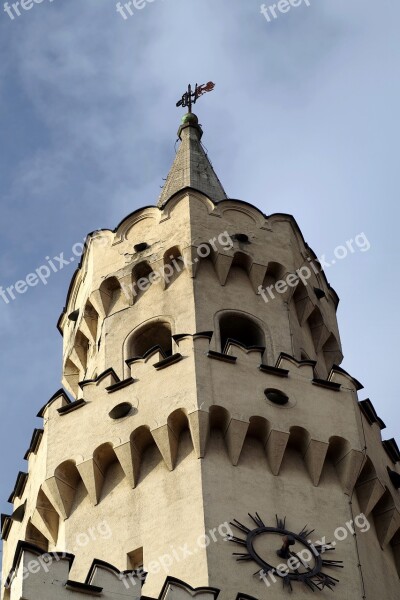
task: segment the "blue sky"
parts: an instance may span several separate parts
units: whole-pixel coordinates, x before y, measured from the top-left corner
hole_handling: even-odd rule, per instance
[[[265,213],[284,212],[294,214],[306,240],[318,255],[332,256],[334,249],[364,231],[371,245],[369,252],[355,252],[325,271],[341,299],[338,315],[345,359],[342,365],[365,385],[359,399],[370,397],[387,426],[383,438],[397,437],[400,429],[395,384],[397,370],[399,225],[398,144],[400,133],[399,35],[400,7],[398,0],[312,0],[269,23],[260,13],[260,0],[155,0],[126,20],[116,13],[114,0],[46,0],[11,20],[0,6],[0,133],[3,152],[0,167],[1,228],[0,245],[0,286],[10,286],[46,262],[45,256],[71,255],[71,246],[96,228],[113,228],[126,215],[142,205],[155,204],[174,156],[174,145],[181,114],[174,106],[189,81],[216,81],[216,90],[200,101],[197,112],[205,131],[203,140],[228,195],[258,205]],[[61,385],[61,338],[55,326],[63,306],[74,266],[69,266],[7,305],[0,299],[1,362],[0,481],[1,511],[11,510],[6,501],[19,471],[27,469],[23,458],[34,427],[43,424],[34,415]]]

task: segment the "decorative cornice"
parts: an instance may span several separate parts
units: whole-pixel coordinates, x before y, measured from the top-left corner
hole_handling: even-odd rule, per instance
[[[141,570],[126,570],[122,572],[113,565],[105,561],[98,559],[94,559],[88,572],[87,576],[85,580],[85,584],[90,584],[94,576],[96,568],[104,568],[109,570],[113,572],[118,576],[123,575],[130,576],[128,575],[136,576],[144,582],[146,578],[147,573]]]
[[[182,360],[183,356],[179,353],[176,353],[154,364],[153,366],[156,370],[160,370],[165,368]]]
[[[318,386],[329,389],[335,391],[340,391],[341,387],[341,384],[330,381],[317,378],[312,379],[312,384]]]
[[[261,371],[268,374],[275,375],[279,377],[284,378],[288,377],[289,371],[288,369],[285,369],[264,364],[260,364],[259,369]]]
[[[235,347],[235,346],[239,348],[247,353],[252,352],[258,352],[262,355],[265,351],[265,347],[261,346],[247,346],[239,341],[236,340],[232,338],[228,338],[226,341],[225,346],[222,353],[226,353],[231,346]]]
[[[279,368],[279,366],[282,360],[288,360],[297,367],[305,365],[307,365],[313,368],[314,369],[317,363],[317,361],[311,360],[298,360],[293,356],[284,352],[281,352],[276,362],[275,366]]]
[[[108,393],[112,393],[124,388],[127,387],[135,382],[134,378],[130,377],[124,380],[118,381],[115,383],[105,388]]]
[[[43,435],[44,431],[45,430],[36,428],[33,433],[29,447],[24,456],[24,460],[28,460],[31,453],[36,454],[41,442]]]
[[[57,412],[61,415],[67,414],[82,407],[86,405],[86,401],[82,399],[80,399],[70,403],[67,405],[57,409]]]
[[[207,354],[208,357],[214,359],[224,362],[230,363],[232,364],[236,363],[237,359],[237,357],[230,355],[229,355],[215,351],[209,350]]]
[[[23,493],[25,489],[28,478],[28,473],[20,471],[18,474],[16,482],[13,490],[8,500],[9,503],[13,503],[17,497],[21,498]]]
[[[118,376],[115,372],[113,368],[108,368],[100,374],[95,378],[94,379],[84,380],[80,382],[79,381],[79,386],[82,390],[87,386],[93,384],[98,384],[104,379],[108,376],[110,375],[114,378],[116,383],[120,382],[120,378]]]
[[[361,391],[364,387],[359,381],[338,365],[333,365],[329,375],[328,378],[329,380],[333,377],[335,373],[339,373],[344,375],[348,377],[353,383],[357,391]]]
[[[388,440],[384,440],[382,443],[385,450],[389,457],[392,461],[394,463],[396,463],[400,461],[400,451],[396,442],[394,438],[392,438]]]
[[[13,521],[12,520],[11,515],[1,514],[1,539],[3,540],[7,540],[10,531],[12,526]]]
[[[74,581],[68,579],[65,584],[66,589],[74,591],[86,593],[92,596],[99,596],[102,594],[103,588],[101,587],[88,584]]]
[[[199,594],[203,594],[207,593],[211,595],[215,600],[218,598],[220,591],[218,588],[208,587],[204,587],[194,588],[185,582],[177,578],[169,576],[166,579],[162,589],[158,597],[158,600],[163,600],[166,596],[168,590],[173,584],[183,589],[188,592],[190,596],[194,597]]]
[[[368,398],[359,402],[359,406],[361,411],[366,418],[369,424],[377,423],[381,431],[386,428],[386,426],[382,419],[378,416],[371,400]]]
[[[302,244],[312,260],[318,263],[318,258],[305,241],[304,237],[293,215],[286,213],[274,213],[270,215],[266,215],[257,207],[248,202],[238,199],[225,199],[218,201],[214,201],[202,192],[190,187],[185,187],[174,194],[166,201],[162,208],[155,206],[146,206],[136,210],[131,213],[120,222],[114,230],[106,229],[98,230],[107,233],[113,234],[116,236],[128,227],[130,220],[135,219],[140,220],[141,216],[145,217],[161,215],[171,202],[175,201],[179,201],[184,198],[191,192],[199,197],[201,196],[209,202],[210,206],[210,215],[218,217],[223,216],[223,207],[228,206],[245,207],[250,210],[259,215],[259,221],[262,220],[264,225],[258,223],[259,228],[271,230],[271,225],[275,222],[285,221],[289,222],[299,243]],[[90,241],[96,232],[91,232],[87,237],[83,253],[78,267],[74,274],[69,287],[64,308],[57,323],[57,328],[63,336],[62,326],[67,310],[75,308],[69,306],[71,298],[72,292],[76,284],[78,276],[81,271]],[[329,291],[336,308],[339,303],[339,298],[335,291],[330,285],[322,268],[320,273]],[[120,234],[120,239],[115,241],[115,243],[121,242],[123,238]]]
[[[161,346],[157,345],[150,347],[142,356],[135,356],[124,361],[128,365],[126,366],[131,366],[134,362],[141,361],[145,361],[155,353],[158,352],[165,358],[167,358],[167,357],[164,351]]]
[[[37,415],[37,417],[42,418],[44,417],[44,414],[47,408],[54,402],[61,397],[62,398],[63,398],[67,405],[71,403],[71,401],[67,394],[63,388],[60,388],[48,401],[40,410]]]

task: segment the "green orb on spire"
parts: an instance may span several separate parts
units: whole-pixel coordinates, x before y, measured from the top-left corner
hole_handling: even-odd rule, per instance
[[[191,113],[186,113],[182,118],[182,124],[184,125],[189,124],[193,124],[197,125],[198,123],[198,118],[195,114]]]

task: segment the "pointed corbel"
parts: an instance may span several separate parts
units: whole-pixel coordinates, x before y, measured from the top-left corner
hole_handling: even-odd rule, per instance
[[[63,520],[67,520],[71,513],[76,492],[75,488],[65,482],[54,476],[45,481],[42,486],[45,494],[53,505]]]
[[[259,264],[253,262],[250,268],[249,277],[255,293],[259,293],[258,290],[260,286],[262,286],[265,276],[267,270],[267,266]]]
[[[299,300],[295,304],[297,314],[300,325],[303,326],[304,324],[310,316],[314,309],[314,306],[310,298],[306,289],[304,289],[304,296]]]
[[[367,517],[370,515],[374,508],[385,493],[385,489],[376,476],[370,480],[359,483],[356,487],[357,496],[362,513]]]
[[[57,543],[58,529],[59,516],[56,511],[53,511],[53,515],[45,513],[36,508],[33,513],[31,518],[31,522],[45,538],[55,544]]]
[[[394,507],[379,514],[374,514],[374,520],[376,531],[378,536],[379,542],[382,548],[392,540],[400,526],[400,515],[396,508]]]
[[[69,358],[81,371],[85,372],[86,368],[86,364],[84,362],[81,357],[84,356],[80,353],[78,353],[76,347],[74,347],[71,352],[69,356]]]
[[[239,461],[240,455],[242,451],[249,426],[249,422],[240,421],[235,419],[231,419],[227,430],[225,434],[225,441],[229,456],[233,466],[237,465]]]
[[[365,456],[361,451],[355,450],[351,450],[335,464],[336,469],[345,494],[351,495],[361,471],[363,465],[365,461]]]
[[[104,304],[102,298],[102,296],[100,290],[96,290],[94,291],[93,291],[89,298],[89,300],[92,305],[98,314],[100,318],[104,319],[106,317],[106,313],[104,308]]]
[[[188,416],[189,426],[193,445],[197,458],[204,458],[209,438],[210,432],[209,413],[201,410],[190,413]]]
[[[108,312],[111,302],[112,296],[104,291],[104,289],[100,289],[93,291],[90,297],[90,301],[99,314],[104,318],[107,316]]]
[[[219,252],[215,255],[214,265],[219,281],[221,285],[225,285],[233,261],[233,257]]]
[[[151,431],[151,433],[167,467],[170,471],[174,470],[178,453],[178,446],[179,440],[167,423],[165,425]]]
[[[289,433],[275,430],[271,430],[268,437],[265,447],[269,464],[272,472],[275,476],[279,474],[282,462],[287,445],[289,437]]]
[[[315,440],[311,440],[304,456],[304,460],[311,478],[313,484],[316,488],[319,484],[323,469],[327,452],[330,444]]]
[[[100,500],[101,493],[104,481],[104,475],[96,462],[92,457],[90,459],[76,466],[93,505],[97,505]]]
[[[312,334],[315,345],[316,351],[317,352],[321,351],[322,348],[330,336],[330,332],[324,323],[322,323],[312,329]]]
[[[139,480],[140,470],[140,454],[136,447],[130,441],[113,448],[120,464],[131,487],[135,488]]]
[[[96,338],[95,336],[96,334],[93,325],[94,320],[84,315],[81,321],[79,326],[79,330],[83,333],[90,342],[94,344],[96,342]]]
[[[36,520],[41,522],[43,527],[47,532],[47,536],[38,526],[37,528],[49,539],[53,540],[54,545],[57,542],[59,526],[59,515],[43,491],[41,490],[38,497],[36,508],[34,514],[37,514]],[[34,520],[32,516],[32,522]]]

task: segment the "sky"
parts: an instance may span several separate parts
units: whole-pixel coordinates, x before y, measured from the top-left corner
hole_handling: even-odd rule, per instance
[[[340,297],[338,315],[344,358],[342,366],[365,385],[359,399],[370,398],[387,426],[383,438],[399,437],[398,392],[395,388],[399,326],[398,250],[400,102],[399,53],[400,3],[396,0],[310,0],[269,21],[260,12],[260,0],[152,0],[125,19],[116,11],[115,0],[44,0],[12,18],[0,7],[0,197],[1,201],[0,284],[4,289],[47,263],[46,257],[71,256],[71,248],[95,228],[114,228],[123,217],[141,206],[155,204],[175,154],[176,132],[183,112],[174,106],[189,83],[215,81],[216,89],[201,100],[195,109],[205,130],[203,141],[228,195],[254,204],[267,214],[280,212],[293,214],[314,253],[332,259],[338,247],[363,234],[370,248],[357,247],[325,270],[329,281]],[[24,458],[34,428],[43,426],[35,414],[60,387],[62,340],[56,326],[75,267],[72,263],[7,304],[0,298],[1,359],[0,364],[0,510],[8,513],[12,507],[6,502],[20,470],[27,470]]]

